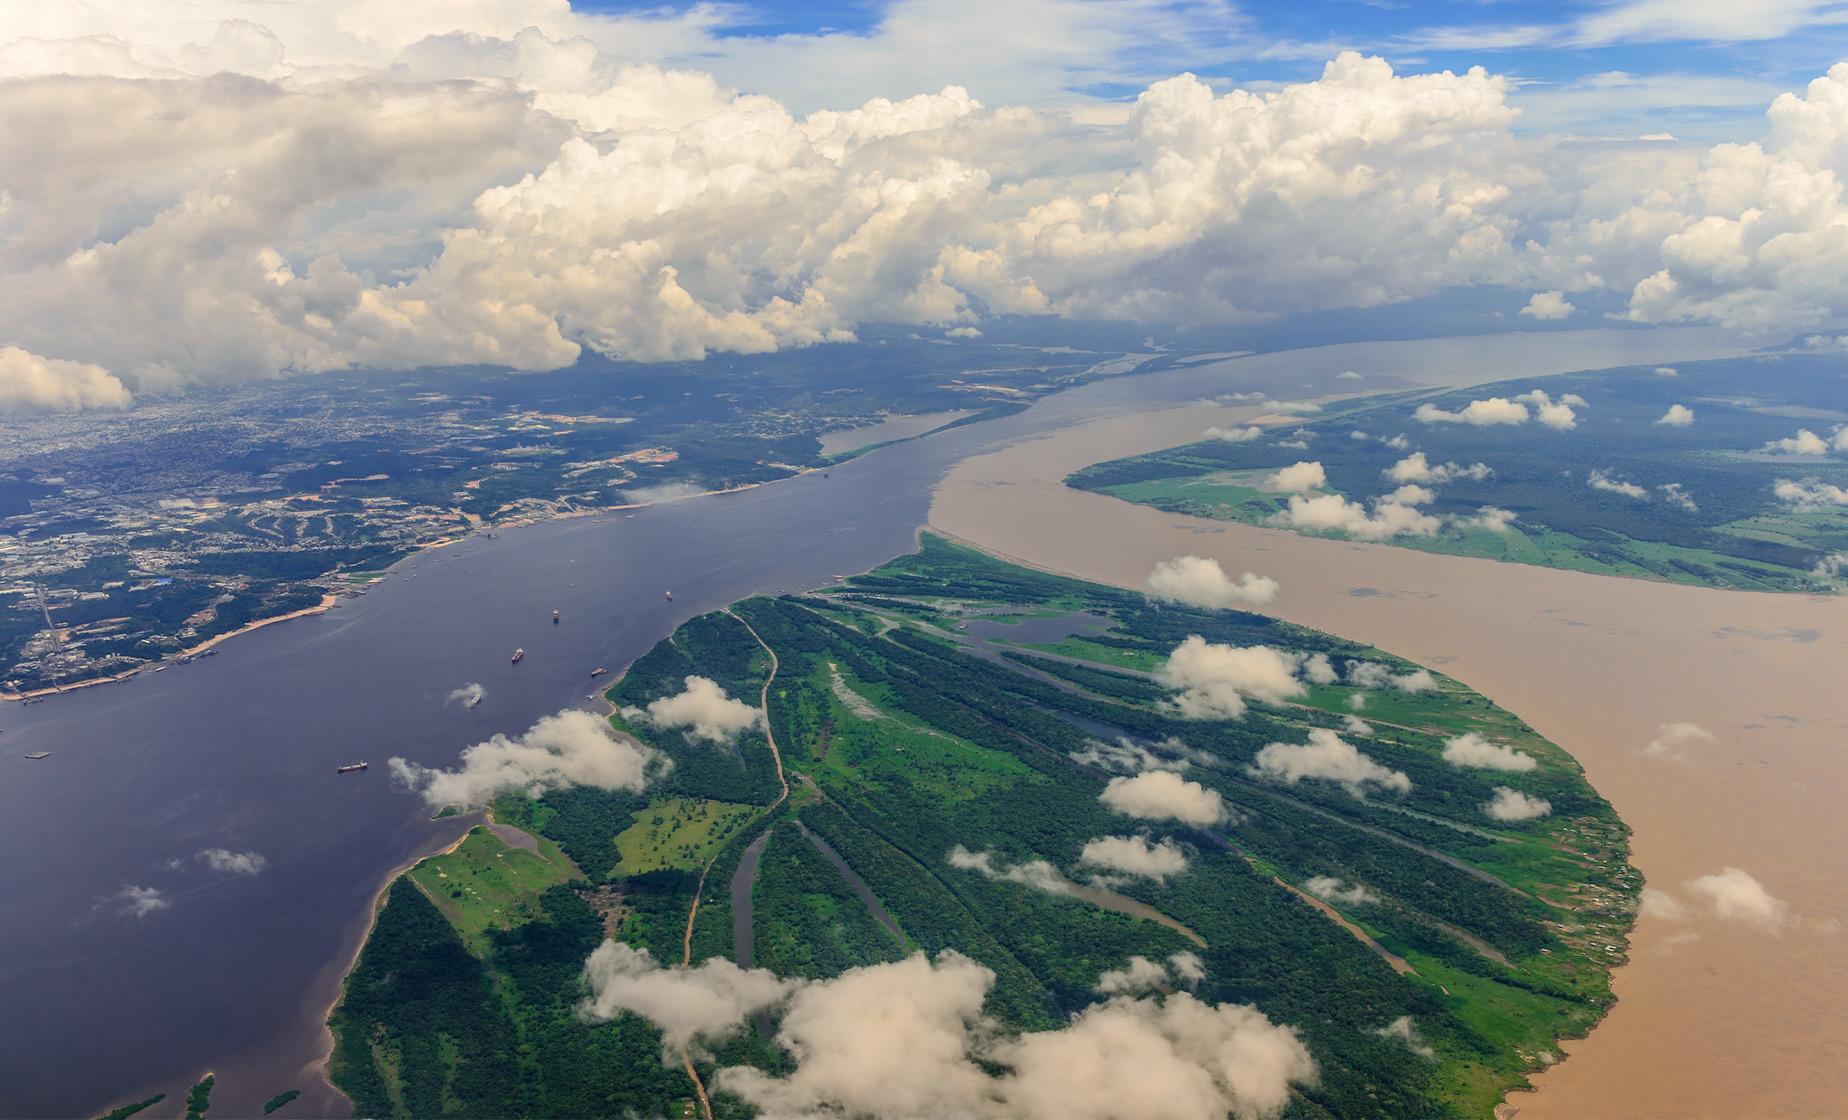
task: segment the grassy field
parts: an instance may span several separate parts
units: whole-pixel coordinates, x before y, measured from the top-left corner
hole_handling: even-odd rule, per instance
[[[538,853],[511,846],[485,827],[477,825],[452,852],[427,858],[411,869],[410,878],[454,926],[471,952],[478,956],[485,951],[489,930],[507,930],[542,916],[537,899],[546,889],[578,878],[575,868],[553,841],[538,837]]]
[[[669,868],[698,869],[759,811],[755,806],[733,804],[701,798],[673,797],[654,801],[635,813],[634,822],[614,839],[621,856],[617,871],[629,875]]]

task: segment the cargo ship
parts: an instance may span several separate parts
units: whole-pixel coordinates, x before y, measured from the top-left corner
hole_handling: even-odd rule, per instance
[[[357,763],[337,767],[337,774],[346,774],[368,770],[369,763],[362,761]]]
[[[608,669],[605,667],[598,667],[591,672],[590,677],[593,679],[598,678],[608,673]]]
[[[510,659],[510,663],[516,664],[520,662],[526,654],[522,647],[515,650]]]

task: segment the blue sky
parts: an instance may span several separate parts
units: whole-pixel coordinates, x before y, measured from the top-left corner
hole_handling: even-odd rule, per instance
[[[1258,85],[1313,77],[1332,53],[1346,46],[1383,55],[1402,72],[1483,66],[1512,80],[1530,129],[1614,136],[1668,131],[1691,141],[1756,136],[1766,104],[1781,90],[1798,89],[1848,54],[1848,2],[1816,0],[1582,0],[1558,4],[1533,0],[1244,0],[1240,3],[1138,1],[1142,11],[1157,9],[1167,22],[1189,31],[1125,63],[1122,73],[1103,80],[1074,80],[1072,91],[1100,98],[1132,98],[1148,79],[1186,69],[1222,84]],[[732,41],[827,34],[878,36],[894,12],[920,0],[745,0],[721,4],[664,4],[656,0],[579,0],[578,8],[628,13],[684,13],[699,6],[719,14],[712,32]],[[996,18],[1008,18],[1011,6],[1004,0],[993,8]],[[1125,10],[1132,5],[1098,0],[1098,8]]]

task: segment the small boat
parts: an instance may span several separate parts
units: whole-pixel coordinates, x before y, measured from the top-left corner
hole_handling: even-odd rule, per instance
[[[40,751],[26,753],[24,757],[31,760],[41,760],[49,757],[49,752]]]
[[[467,707],[471,709],[478,707],[484,697],[481,695],[476,695],[467,702]]]
[[[515,649],[511,657],[510,663],[517,664],[524,658],[525,654],[523,647]]]
[[[369,763],[362,761],[357,763],[337,767],[336,774],[346,774],[368,770]]]
[[[669,602],[673,602],[673,594],[670,590],[665,593],[665,600]]]
[[[560,611],[554,610],[552,613],[551,620],[554,625],[560,624]]]
[[[598,667],[592,671],[590,675],[592,679],[598,678],[608,673],[608,669],[605,667]]]

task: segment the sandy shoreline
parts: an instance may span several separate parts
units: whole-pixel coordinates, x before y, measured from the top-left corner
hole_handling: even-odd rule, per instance
[[[1834,856],[1848,840],[1840,805],[1848,798],[1848,713],[1835,696],[1848,640],[1848,598],[1729,591],[1592,575],[1327,539],[1172,514],[1063,486],[1066,474],[1091,463],[1189,442],[1229,410],[1192,406],[1093,422],[962,462],[936,491],[930,525],[995,554],[1067,575],[1138,589],[1156,562],[1189,552],[1280,579],[1283,593],[1265,613],[1377,646],[1443,670],[1503,704],[1572,754],[1633,830],[1633,863],[1686,908],[1681,922],[1645,916],[1633,935],[1630,963],[1613,974],[1619,1001],[1588,1040],[1563,1044],[1570,1059],[1534,1077],[1536,1091],[1509,1102],[1524,1117],[1836,1115],[1848,1100],[1848,1007],[1834,995],[1848,988],[1848,962],[1836,928],[1848,915],[1848,890]],[[1779,928],[1723,918],[1684,884],[1727,867],[1741,867],[1787,904],[1791,915]],[[1663,723],[1698,723],[1718,739],[1679,762],[1642,753]]]

